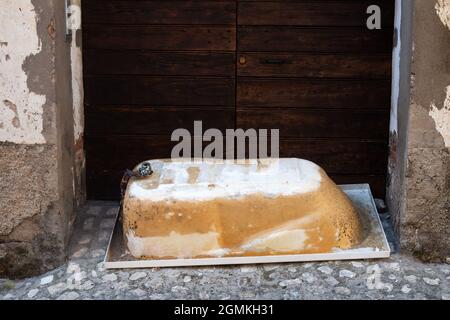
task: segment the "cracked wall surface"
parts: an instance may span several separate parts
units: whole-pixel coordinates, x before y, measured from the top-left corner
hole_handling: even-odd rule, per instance
[[[75,214],[75,208],[81,201],[82,166],[83,154],[78,162],[75,158],[75,131],[81,130],[74,125],[75,119],[74,110],[79,108],[73,104],[74,95],[80,95],[80,89],[72,91],[71,44],[65,36],[65,13],[64,0],[2,0],[0,15],[0,201],[0,276],[21,277],[44,272],[63,263],[66,257],[66,248]]]
[[[400,238],[402,247],[413,252],[424,260],[442,260],[450,256],[450,19],[450,0],[438,0],[436,1],[415,1],[413,24],[413,52],[411,70],[411,98],[410,103],[408,153],[405,180],[406,199],[404,215],[401,219],[401,227]]]

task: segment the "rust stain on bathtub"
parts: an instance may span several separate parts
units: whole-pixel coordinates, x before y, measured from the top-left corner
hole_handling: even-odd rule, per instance
[[[318,253],[330,252],[334,248],[348,249],[360,242],[364,234],[356,211],[347,197],[318,166],[306,160],[294,159],[279,159],[279,163],[265,164],[263,171],[259,162],[240,164],[226,161],[222,164],[211,162],[196,165],[189,162],[153,161],[152,166],[157,174],[148,178],[131,180],[124,200],[124,230],[129,249],[133,256],[140,258],[188,258],[230,256],[245,256],[275,254]],[[171,182],[167,183],[166,174]]]

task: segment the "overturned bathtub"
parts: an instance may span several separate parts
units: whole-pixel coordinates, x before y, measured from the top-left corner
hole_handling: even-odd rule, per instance
[[[178,159],[148,161],[135,167],[135,173],[144,166],[151,167],[151,174],[142,177],[138,175],[130,179],[124,196],[121,217],[115,228],[106,258],[106,266],[111,268],[221,264],[348,259],[379,258],[389,256],[389,248],[367,185],[348,186],[338,187],[320,167],[309,161],[298,159],[275,159],[232,161],[207,160],[195,161]]]

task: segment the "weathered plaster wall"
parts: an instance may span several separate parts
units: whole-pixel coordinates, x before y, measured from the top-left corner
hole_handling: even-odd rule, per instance
[[[0,275],[19,276],[41,273],[62,263],[66,256],[66,249],[79,196],[76,189],[75,134],[71,63],[71,47],[65,36],[65,14],[64,1],[56,0],[1,0],[0,21],[0,212]]]
[[[407,150],[410,96],[410,70],[412,50],[412,32],[413,0],[396,0],[395,35],[395,45],[393,53],[393,69],[391,111],[390,136],[390,152],[388,173],[387,200],[395,231],[399,241],[401,222],[401,218],[405,210],[405,201],[406,197],[405,184],[405,177],[407,158]]]
[[[422,1],[415,1],[413,24],[413,55],[411,69],[411,93],[409,123],[408,156],[407,161],[405,186],[406,194],[405,211],[402,218],[400,238],[402,247],[413,252],[420,257],[426,260],[440,260],[450,256],[450,25],[449,21],[450,13],[450,0],[432,0]]]

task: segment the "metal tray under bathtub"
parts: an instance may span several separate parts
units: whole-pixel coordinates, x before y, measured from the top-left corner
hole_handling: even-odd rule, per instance
[[[323,261],[336,260],[350,260],[384,258],[389,257],[391,251],[378,214],[373,197],[368,184],[356,184],[354,185],[341,185],[342,190],[346,193],[353,203],[359,214],[367,235],[361,244],[353,248],[345,250],[335,250],[329,253],[309,254],[277,255],[231,257],[205,258],[181,259],[151,259],[145,260],[137,259],[129,254],[123,240],[122,225],[119,220],[120,213],[118,208],[115,226],[112,232],[105,257],[105,268],[109,269],[130,268],[170,267],[193,266],[220,265],[254,264],[269,263],[302,262]]]

